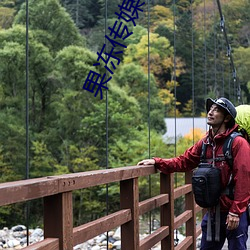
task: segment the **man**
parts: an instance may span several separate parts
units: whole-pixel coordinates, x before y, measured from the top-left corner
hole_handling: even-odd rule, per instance
[[[226,139],[231,133],[238,130],[238,126],[235,122],[236,114],[236,110],[234,106],[228,99],[222,97],[216,100],[207,99],[206,103],[207,115],[207,124],[211,126],[204,138],[188,149],[179,157],[168,159],[157,158],[142,160],[137,165],[155,165],[157,169],[166,174],[177,172],[182,172],[189,171],[197,167],[200,162],[200,158],[202,150],[202,143],[207,144],[206,157],[207,161],[211,161],[216,167],[221,169],[221,184],[224,191],[230,181],[231,175],[234,187],[233,198],[229,198],[226,192],[221,195],[220,200],[220,234],[219,241],[215,241],[215,217],[214,212],[210,212],[212,223],[212,241],[207,241],[207,227],[208,211],[205,215],[202,221],[202,231],[201,250],[217,250],[222,249],[226,238],[228,239],[228,250],[242,250],[247,249],[246,243],[248,236],[248,226],[247,207],[250,200],[250,147],[248,142],[240,136],[235,137],[232,145],[233,165],[232,174],[228,163],[224,160],[216,161],[212,159],[223,158],[223,146]]]

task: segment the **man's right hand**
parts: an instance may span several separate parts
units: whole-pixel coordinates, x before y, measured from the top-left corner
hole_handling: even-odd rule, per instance
[[[155,160],[153,159],[146,159],[144,160],[143,160],[137,163],[137,165],[155,165]]]

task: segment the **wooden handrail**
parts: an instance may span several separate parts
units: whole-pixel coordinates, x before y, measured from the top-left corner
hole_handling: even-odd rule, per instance
[[[86,241],[95,237],[95,236],[111,230],[132,220],[131,213],[130,209],[124,209],[119,211],[103,217],[94,221],[85,224],[77,227],[73,229],[74,241],[74,245],[76,245]]]
[[[174,188],[173,174],[167,175],[160,173],[160,194],[143,201],[139,202],[139,187],[138,178],[142,176],[149,176],[157,173],[155,166],[130,166],[125,167],[69,174],[24,180],[0,184],[0,206],[22,202],[40,198],[44,199],[44,240],[22,249],[28,250],[31,249],[43,250],[72,250],[74,246],[90,239],[105,232],[112,230],[117,227],[121,226],[121,239],[122,249],[137,250],[146,250],[152,247],[157,243],[161,241],[161,250],[174,249],[196,249],[196,239],[201,231],[200,227],[196,227],[196,214],[202,210],[195,203],[193,197],[191,183],[191,173],[187,173],[185,178],[186,184],[175,189]],[[98,219],[73,228],[73,212],[72,191],[111,183],[120,182],[120,210]],[[139,238],[139,216],[160,207],[161,219],[161,225],[157,230],[141,240]],[[176,247],[174,247],[174,230],[184,224],[186,224],[186,238]],[[185,212],[174,218],[174,200],[181,196],[185,196]]]
[[[68,174],[56,176],[51,176],[40,178],[36,178],[27,180],[23,180],[5,183],[0,183],[0,206],[41,198],[69,191],[77,190],[110,183],[117,182],[124,180],[136,178],[142,176],[147,176],[156,173],[155,167],[151,166],[133,166],[131,167],[124,167],[112,169],[104,170],[100,170],[76,173],[72,174]]]

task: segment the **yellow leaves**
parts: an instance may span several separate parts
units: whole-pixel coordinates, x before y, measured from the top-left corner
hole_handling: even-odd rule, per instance
[[[173,16],[172,11],[168,8],[165,7],[161,5],[157,5],[153,7],[152,10],[152,15],[155,16],[156,16],[161,19],[171,18],[173,21]]]
[[[177,102],[175,98],[173,93],[171,93],[171,89],[169,88],[165,89],[159,89],[158,95],[162,102],[167,108],[166,112],[168,117],[179,117],[181,115],[179,111],[176,107],[180,105],[180,102]],[[168,82],[167,85],[170,84],[168,85],[172,84],[172,82]]]
[[[173,93],[169,92],[171,91],[167,89],[160,89],[159,92],[159,96],[162,101],[165,105],[168,105],[172,103],[174,98],[174,97]]]
[[[4,7],[0,7],[0,30],[1,28],[6,29],[10,27],[11,27],[14,17],[14,11],[15,11],[13,7],[13,9]]]
[[[136,61],[142,66],[145,73],[148,69],[148,54],[150,61],[150,69],[152,73],[158,75],[162,73],[169,68],[173,68],[173,63],[171,58],[173,53],[173,49],[170,45],[169,41],[165,37],[161,37],[157,34],[151,32],[149,38],[150,48],[148,52],[148,36],[146,35],[143,36],[138,44],[133,44],[129,45],[126,51],[126,55],[124,59],[124,63],[130,63]]]
[[[157,26],[155,27],[164,26],[172,30],[173,30],[174,26],[173,28],[174,24],[173,26],[173,21],[169,19],[165,20],[161,20],[157,22]]]
[[[191,146],[196,142],[201,139],[202,139],[205,133],[206,132],[199,128],[192,128],[194,129],[190,129],[190,132],[179,139],[177,143],[177,155],[178,155],[182,154],[185,150]]]
[[[207,113],[205,112],[201,112],[200,116],[203,117],[207,117]]]
[[[181,76],[179,75],[185,73],[185,69],[184,66],[185,68],[185,63],[182,61],[180,57],[176,57],[176,67],[175,72],[176,76]]]
[[[157,86],[159,90],[158,95],[162,102],[168,107],[167,114],[173,116],[176,114],[175,106],[180,105],[176,101],[172,92],[179,84],[180,83],[171,81],[176,77],[178,77],[183,73],[185,73],[185,64],[180,57],[174,57],[174,50],[170,42],[167,38],[160,35],[156,33],[151,32],[148,34],[142,35],[138,43],[129,44],[125,52],[124,60],[124,64],[132,63],[140,65],[145,73],[147,74],[149,69],[151,74],[155,77]],[[172,18],[171,11],[165,7],[159,6],[155,6],[153,11],[155,11],[157,15],[152,15],[152,19],[156,17],[155,23],[160,24],[172,25]],[[167,79],[169,82],[165,83]],[[178,116],[180,115],[178,111]]]
[[[202,139],[203,135],[204,137],[205,131],[199,128],[193,128],[195,129],[191,129],[189,133],[185,135],[184,134],[184,139],[192,141],[193,139],[196,142],[197,141],[201,139]]]
[[[168,72],[173,72],[174,70],[173,48],[170,44],[169,40],[167,38],[159,36],[159,34],[154,33],[150,33],[149,36],[147,35],[142,36],[138,44],[130,44],[125,52],[125,56],[124,61],[125,64],[133,62],[137,62],[142,66],[145,73],[147,73],[149,66],[151,72],[156,76],[163,74],[167,71]],[[184,67],[185,65],[181,58],[176,57],[175,72],[176,76],[179,76],[180,74],[185,72]],[[151,45],[148,51],[148,43]],[[149,37],[149,42],[148,40]]]
[[[165,26],[170,29],[173,30],[173,15],[172,11],[168,8],[160,5],[155,5],[151,10],[150,19],[152,31],[153,31],[158,27],[161,25]]]
[[[189,102],[185,103],[185,107],[183,109],[184,113],[186,113],[190,115],[191,113],[192,115],[193,107],[193,102],[191,98],[190,100],[187,101]]]
[[[172,92],[174,89],[174,88],[179,86],[179,83],[177,81],[171,80],[172,81],[167,81],[166,84],[167,89],[170,89]]]

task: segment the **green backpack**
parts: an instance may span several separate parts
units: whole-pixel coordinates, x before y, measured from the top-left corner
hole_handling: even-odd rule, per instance
[[[250,142],[249,140],[250,136],[250,105],[240,105],[236,107],[237,114],[235,120],[236,122],[239,126],[239,132],[241,132],[244,137]]]

